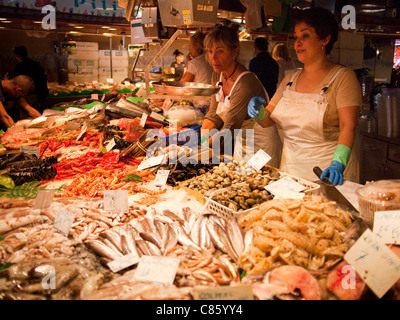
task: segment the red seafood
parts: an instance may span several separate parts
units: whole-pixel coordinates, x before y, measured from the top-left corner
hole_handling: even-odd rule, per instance
[[[293,265],[288,265],[284,266],[278,267],[272,270],[269,276],[269,283],[286,287],[291,294],[295,295],[299,292],[302,298],[306,300],[320,300],[326,298],[326,293],[315,277],[308,272],[305,268]]]
[[[336,297],[343,300],[359,300],[363,293],[366,287],[365,283],[359,276],[351,266],[346,261],[342,261],[342,262],[329,272],[327,276],[327,286],[330,291],[335,294]]]

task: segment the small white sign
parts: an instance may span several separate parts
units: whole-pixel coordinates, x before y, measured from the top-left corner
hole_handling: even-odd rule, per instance
[[[293,180],[293,179],[289,177],[285,177],[276,181],[265,186],[264,188],[274,195],[282,195],[294,193],[298,193],[306,189],[307,188],[303,185]]]
[[[20,152],[23,153],[35,155],[39,160],[40,152],[40,151],[39,147],[25,146],[21,146],[20,148]]]
[[[99,99],[98,94],[99,93],[93,93],[95,94],[91,94],[91,99],[94,100],[98,100]]]
[[[114,137],[113,140],[112,138],[108,144],[107,144],[106,148],[107,152],[111,151],[116,144]]]
[[[164,162],[165,156],[166,155],[160,155],[162,156],[157,156],[146,159],[142,161],[138,167],[138,170],[141,170],[149,168],[154,166],[159,165]]]
[[[44,190],[39,190],[34,204],[34,209],[45,209],[49,207],[50,207],[54,195],[56,190],[52,189],[48,189]]]
[[[68,236],[70,229],[72,224],[75,219],[75,215],[67,210],[63,208],[62,207],[59,211],[57,216],[54,222],[53,227],[59,231],[65,236]]]
[[[373,232],[386,244],[400,244],[400,210],[394,210],[392,211],[376,211],[374,217]]]
[[[104,211],[118,212],[125,213],[129,212],[128,195],[128,190],[105,190],[104,193]]]
[[[161,283],[172,284],[175,278],[176,274],[180,261],[179,259],[163,257],[153,256],[142,256],[135,272],[134,279],[138,281],[149,281],[157,283]]]
[[[136,264],[140,261],[140,257],[132,253],[130,253],[118,259],[112,261],[107,264],[110,269],[115,273],[127,268]]]
[[[306,194],[299,192],[281,191],[280,192],[274,195],[274,199],[295,199],[302,200]]]
[[[140,126],[145,127],[145,126],[147,119],[148,115],[145,113],[143,113],[140,121]]]
[[[367,229],[345,255],[344,259],[355,268],[356,271],[361,278],[377,296],[379,299],[400,279],[400,258],[394,253],[382,242],[380,238],[369,229]]]
[[[81,130],[77,138],[76,137],[76,141],[79,141],[83,136],[86,132],[87,130],[87,126],[85,125],[84,124],[81,128]]]
[[[169,173],[170,175],[170,170],[158,170],[154,181],[154,185],[157,187],[162,187],[166,185],[168,179]]]
[[[153,112],[151,112],[150,117],[156,120],[163,121],[165,120],[165,117],[163,115]]]
[[[261,170],[263,168],[265,164],[269,162],[271,158],[264,150],[261,149],[255,153],[248,161],[249,164],[257,171]]]

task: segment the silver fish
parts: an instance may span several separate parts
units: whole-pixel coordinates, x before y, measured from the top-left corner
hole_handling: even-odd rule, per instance
[[[238,255],[240,257],[243,253],[245,248],[244,237],[244,233],[242,229],[235,220],[231,219],[232,220],[226,221],[226,226],[227,234],[234,248]]]
[[[141,254],[139,255],[146,255],[150,256],[152,255],[149,247],[147,241],[143,240],[136,240],[136,243],[138,250]]]
[[[204,215],[200,215],[193,225],[190,229],[190,236],[193,241],[194,242],[198,245],[200,245],[200,232],[203,220],[204,219]]]
[[[162,250],[163,246],[162,241],[159,235],[154,233],[146,232],[141,232],[139,233],[142,238],[142,239],[154,244],[155,245],[161,250]]]
[[[111,260],[114,260],[119,258],[123,255],[117,253],[101,241],[99,240],[87,240],[85,243],[87,246],[101,256],[105,257]]]
[[[178,222],[174,222],[172,226],[172,227],[177,235],[178,243],[179,241],[182,245],[191,246],[196,249],[200,251],[201,251],[201,248],[195,243],[192,240],[186,232],[182,225]]]
[[[122,251],[122,249],[120,240],[120,236],[116,231],[110,230],[106,230],[101,234],[101,238],[102,237],[109,240],[121,253]]]

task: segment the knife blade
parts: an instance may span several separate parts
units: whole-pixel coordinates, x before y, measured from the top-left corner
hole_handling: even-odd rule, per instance
[[[316,182],[322,186],[324,190],[324,193],[329,200],[331,200],[335,201],[340,205],[341,205],[350,211],[354,211],[357,213],[359,212],[343,194],[332,184],[330,180],[326,177],[323,179],[321,179],[322,170],[317,166],[313,168],[313,172],[317,175],[321,182],[322,183]]]

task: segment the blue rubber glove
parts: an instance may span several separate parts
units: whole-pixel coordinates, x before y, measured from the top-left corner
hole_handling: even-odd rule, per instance
[[[265,119],[266,114],[265,110],[266,100],[261,97],[256,96],[252,98],[251,99],[248,105],[248,114],[252,119],[253,117],[256,122],[259,122]]]
[[[202,145],[208,148],[209,146],[209,137],[205,135],[201,134],[201,140],[200,145]]]
[[[331,181],[333,185],[342,185],[343,183],[343,174],[345,167],[341,162],[334,160],[333,160],[328,168],[323,171],[320,177],[322,181],[325,177],[329,176],[329,180]]]

